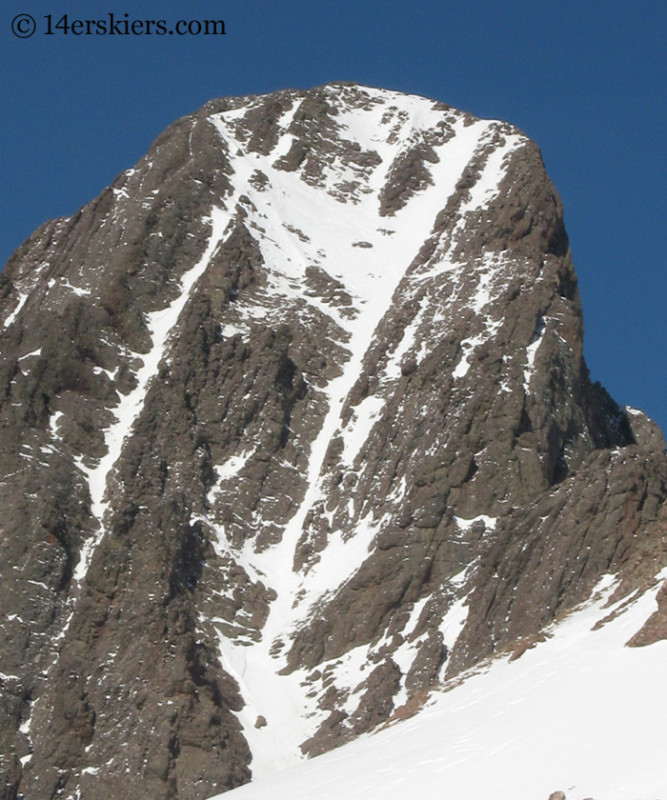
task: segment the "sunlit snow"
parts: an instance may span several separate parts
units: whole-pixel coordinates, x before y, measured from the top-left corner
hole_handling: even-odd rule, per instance
[[[285,640],[320,598],[337,590],[367,556],[383,521],[362,517],[350,539],[333,530],[319,560],[305,576],[292,571],[293,556],[308,511],[324,498],[320,480],[327,449],[335,435],[342,439],[342,462],[350,466],[361,452],[372,427],[382,413],[384,398],[371,394],[353,409],[349,421],[343,426],[340,412],[360,373],[363,359],[380,321],[393,302],[394,292],[431,232],[437,215],[473,156],[488,147],[494,135],[495,123],[467,119],[453,113],[448,116],[453,135],[435,148],[438,162],[427,165],[433,179],[390,217],[381,216],[377,197],[396,158],[443,122],[443,111],[422,99],[364,89],[372,102],[362,110],[341,108],[335,119],[342,137],[379,156],[377,164],[365,166],[361,184],[357,167],[333,160],[322,178],[323,185],[309,185],[299,173],[276,168],[279,156],[288,153],[294,137],[286,129],[297,109],[286,112],[282,133],[269,156],[244,149],[235,136],[243,111],[236,109],[212,116],[212,122],[228,146],[237,187],[243,186],[245,215],[265,261],[271,298],[308,306],[333,319],[349,357],[341,373],[322,390],[328,410],[319,432],[310,447],[304,499],[285,528],[280,543],[259,554],[246,547],[240,556],[248,574],[261,575],[277,594],[260,641],[232,640],[220,634],[220,652],[223,665],[237,678],[246,705],[239,715],[254,756],[253,775],[268,773],[301,757],[299,746],[320,720],[315,698],[308,700],[297,675],[278,675],[281,663],[271,652],[275,639]],[[504,158],[523,138],[513,134],[486,165],[464,211],[476,209],[497,192]],[[352,299],[352,314],[304,291],[307,267],[317,267],[339,281]],[[391,357],[384,374],[393,381],[400,376],[400,359],[415,344],[419,322],[416,318]],[[245,321],[253,317],[252,305],[239,301],[234,308],[235,319],[220,326],[223,337],[245,332]],[[245,453],[238,453],[218,468],[219,481],[244,462]],[[337,187],[343,183],[360,187],[343,199]],[[260,171],[267,179],[259,190],[250,179]],[[275,305],[263,313],[280,319],[281,306]],[[213,523],[220,548],[226,534]],[[480,274],[479,289],[485,293],[488,281]],[[267,720],[265,727],[255,727],[259,715]],[[446,272],[451,267],[445,259],[439,269]],[[473,303],[483,304],[478,291]]]
[[[667,771],[664,767],[664,745],[667,740],[667,696],[664,691],[664,673],[667,662],[667,642],[663,641],[642,649],[623,646],[655,609],[657,586],[623,609],[623,600],[611,607],[604,606],[614,587],[610,580],[601,582],[596,600],[550,628],[548,640],[525,652],[517,661],[504,656],[457,680],[451,690],[435,694],[419,715],[314,759],[223,795],[230,800],[327,800],[381,798],[403,800],[411,795],[429,800],[511,800],[546,800],[556,789],[564,792],[569,800],[663,800],[667,795]],[[594,626],[616,609],[619,615],[594,630]]]

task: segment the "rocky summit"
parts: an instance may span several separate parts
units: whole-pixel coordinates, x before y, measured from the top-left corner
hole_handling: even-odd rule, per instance
[[[538,641],[544,629],[613,578],[615,602],[652,588],[667,562],[667,464],[663,434],[641,412],[619,407],[589,375],[582,356],[582,312],[560,203],[535,144],[506,122],[482,120],[420,97],[340,83],[314,89],[216,100],[172,125],[137,164],[76,214],[41,226],[14,254],[0,276],[0,792],[1,800],[203,800],[300,759],[330,750],[385,722],[416,713],[430,694],[493,654],[521,651]],[[667,637],[665,589],[658,609],[629,643],[644,647]]]

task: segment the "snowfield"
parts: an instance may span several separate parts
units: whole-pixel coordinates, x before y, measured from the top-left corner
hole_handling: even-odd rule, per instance
[[[640,649],[623,646],[655,610],[658,585],[632,602],[606,605],[615,585],[611,577],[600,584],[589,605],[580,608],[549,630],[550,637],[515,660],[505,655],[463,677],[451,690],[434,695],[428,705],[416,716],[326,754],[214,798],[228,800],[352,800],[372,798],[399,800],[412,796],[432,800],[547,800],[553,791],[564,791],[568,800],[665,800],[667,796],[667,767],[664,756],[667,739],[667,695],[663,687],[667,659],[667,640]],[[614,618],[595,629],[596,624],[614,612]],[[667,579],[667,570],[657,577]]]

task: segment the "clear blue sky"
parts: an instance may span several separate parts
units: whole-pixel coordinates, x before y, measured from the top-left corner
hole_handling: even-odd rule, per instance
[[[120,171],[133,165],[166,125],[212,98],[233,94],[261,93],[288,87],[306,88],[333,80],[348,80],[426,95],[483,117],[501,118],[517,125],[540,144],[547,168],[565,203],[566,221],[579,278],[586,325],[585,353],[593,378],[601,381],[618,402],[642,408],[667,429],[665,346],[667,341],[665,231],[665,168],[667,4],[654,0],[406,0],[216,0],[111,0],[3,0],[0,12],[2,203],[0,210],[0,264],[42,221],[71,213],[97,195]],[[114,36],[43,34],[50,13],[53,27],[66,11],[72,20],[123,18],[165,20],[171,26],[181,19],[225,19],[226,36]],[[34,36],[19,40],[11,31],[12,20],[18,13],[31,14],[39,26]]]

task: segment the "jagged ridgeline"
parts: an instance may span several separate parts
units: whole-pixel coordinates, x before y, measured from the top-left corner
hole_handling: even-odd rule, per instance
[[[519,645],[587,596],[604,574],[617,576],[617,596],[647,586],[666,563],[667,471],[662,434],[642,413],[623,410],[590,378],[582,357],[582,315],[559,198],[547,177],[536,145],[507,123],[479,120],[429,99],[336,83],[315,90],[216,100],[168,128],[143,159],[73,217],[46,223],[14,253],[0,282],[0,690],[0,798],[34,800],[201,800],[291,762],[302,754],[315,755],[419,707],[430,691],[490,655]],[[635,643],[665,635],[664,619],[654,619]]]

